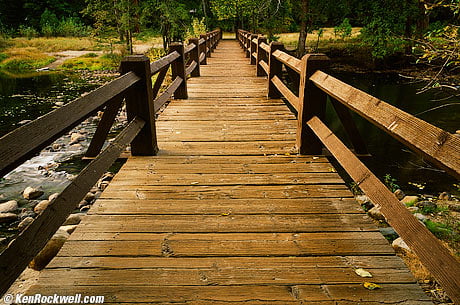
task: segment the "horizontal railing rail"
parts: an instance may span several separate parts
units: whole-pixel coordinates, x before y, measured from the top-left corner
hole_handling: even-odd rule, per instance
[[[41,214],[21,232],[16,237],[0,255],[0,295],[4,294],[10,286],[44,246],[88,192],[126,148],[131,144],[131,155],[154,155],[158,152],[155,124],[155,114],[173,95],[175,99],[187,99],[187,76],[199,76],[200,63],[206,62],[206,58],[216,47],[222,36],[219,29],[203,35],[201,39],[191,38],[189,44],[185,46],[181,43],[170,44],[169,54],[151,63],[147,57],[139,55],[125,57],[121,63],[121,76],[82,97],[75,100],[15,130],[0,138],[0,177],[2,177],[36,154],[83,121],[103,109],[103,114],[85,156],[93,159],[67,187],[55,198]],[[102,151],[109,132],[121,107],[125,101],[128,120],[128,124],[112,142]],[[173,81],[159,96],[160,90],[170,67]],[[156,81],[152,85],[152,77],[157,74]],[[203,46],[210,48],[203,52]]]
[[[324,146],[379,209],[387,221],[415,253],[456,304],[460,304],[460,264],[431,232],[421,223],[414,216],[360,160],[323,124],[327,99],[329,98],[357,154],[367,154],[367,149],[350,114],[350,110],[356,113],[421,155],[456,178],[460,178],[460,138],[453,135],[333,77],[327,73],[329,60],[324,54],[307,54],[299,60],[283,51],[284,47],[281,43],[273,42],[268,45],[264,36],[252,34],[240,29],[237,34],[238,41],[252,64],[257,66],[257,76],[267,76],[269,98],[284,97],[297,113],[297,129],[296,144],[300,154],[320,154]],[[294,94],[283,81],[283,67],[298,75],[298,95]]]

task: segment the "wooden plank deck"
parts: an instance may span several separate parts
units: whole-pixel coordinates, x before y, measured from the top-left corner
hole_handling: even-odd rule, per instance
[[[353,198],[351,193],[325,157],[294,155],[296,120],[282,101],[266,99],[266,79],[255,77],[255,70],[235,41],[222,41],[206,65],[201,67],[201,77],[188,81],[189,100],[173,100],[160,116],[157,124],[160,153],[154,157],[131,157],[89,212],[56,257],[42,273],[38,282],[27,293],[105,295],[105,303],[192,304],[417,304],[432,304],[406,267]],[[353,271],[363,267],[374,275],[372,279],[361,278]],[[371,291],[362,287],[365,280],[381,284],[382,289]]]

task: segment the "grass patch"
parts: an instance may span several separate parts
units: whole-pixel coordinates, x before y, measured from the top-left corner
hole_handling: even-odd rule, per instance
[[[3,54],[0,58],[4,58],[0,62],[0,68],[10,70],[17,71],[21,71],[35,69],[43,67],[54,61],[55,59],[54,57],[47,55],[41,52],[36,48],[32,47],[22,48],[18,48],[12,47],[4,50]]]
[[[426,227],[437,237],[444,240],[448,240],[452,242],[456,242],[460,241],[460,235],[456,231],[450,224],[446,223],[436,222],[429,220],[428,219],[425,223]]]
[[[20,37],[22,38],[16,38],[10,39],[15,48],[33,47],[43,52],[57,52],[69,50],[76,50],[80,51],[93,50],[102,50],[108,47],[97,43],[94,39],[86,37],[64,37],[46,38],[42,37],[29,39]]]
[[[419,212],[425,215],[441,213],[447,212],[449,211],[448,207],[440,206],[425,206],[420,208],[419,207]]]
[[[86,70],[93,71],[108,70],[112,70],[117,69],[123,56],[114,53],[110,54],[105,54],[101,56],[96,56],[98,55],[94,53],[90,53],[79,57],[66,60],[62,65],[61,68],[65,70]]]
[[[332,44],[344,47],[343,46],[347,45],[351,41],[356,39],[360,33],[361,29],[360,27],[353,27],[351,35],[349,38],[341,39],[339,35],[334,35],[334,28],[323,28],[322,37],[321,35],[319,45],[321,49],[326,44]],[[276,35],[279,36],[278,41],[282,42],[285,46],[291,49],[295,49],[298,41],[299,33],[282,33]],[[308,33],[306,41],[307,46],[316,46],[317,41],[318,37],[318,31],[316,30],[311,33]]]

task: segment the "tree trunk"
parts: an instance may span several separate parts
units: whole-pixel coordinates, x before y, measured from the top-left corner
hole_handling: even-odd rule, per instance
[[[428,28],[429,24],[429,17],[428,13],[425,8],[424,3],[420,1],[418,6],[419,8],[419,16],[416,23],[416,28],[415,35],[416,33],[416,38],[422,38]]]
[[[307,27],[307,21],[308,11],[309,1],[307,0],[301,0],[301,8],[300,17],[301,21],[300,26],[300,30],[297,48],[297,57],[300,58],[306,53],[306,49]]]

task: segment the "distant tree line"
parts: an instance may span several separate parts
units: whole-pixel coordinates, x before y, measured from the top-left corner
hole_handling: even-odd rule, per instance
[[[309,32],[324,27],[337,27],[342,34],[347,32],[349,27],[356,26],[363,27],[361,38],[364,43],[370,46],[375,57],[384,57],[397,52],[412,52],[415,46],[419,46],[419,52],[429,53],[432,43],[423,45],[427,37],[440,37],[442,41],[448,41],[454,46],[458,41],[460,24],[459,20],[460,0],[377,0],[373,1],[351,0],[167,0],[72,0],[68,1],[54,0],[0,0],[0,29],[3,33],[24,34],[29,30],[32,34],[45,36],[60,35],[87,34],[88,31],[100,37],[116,37],[127,42],[128,49],[132,47],[132,37],[143,30],[148,29],[162,36],[165,48],[171,41],[183,40],[196,20],[200,20],[208,29],[219,27],[227,31],[235,31],[239,28],[266,34],[270,40],[277,40],[276,34],[283,32],[300,32],[297,47],[298,57],[305,53],[305,40]],[[425,59],[435,58],[436,54],[432,52]]]

